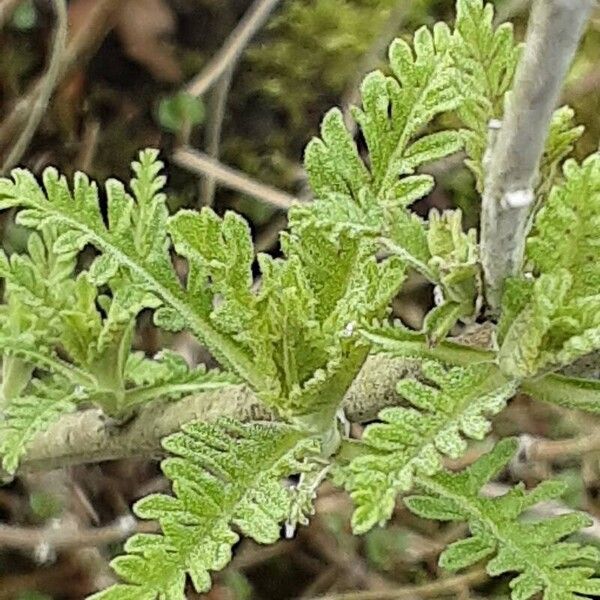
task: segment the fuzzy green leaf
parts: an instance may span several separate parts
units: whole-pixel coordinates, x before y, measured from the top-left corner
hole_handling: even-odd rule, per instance
[[[365,360],[369,348],[355,331],[360,323],[383,317],[404,279],[404,266],[397,258],[376,261],[376,243],[346,236],[331,241],[315,226],[292,231],[283,237],[284,258],[275,260],[265,254],[257,257],[262,277],[260,288],[254,290],[253,271],[255,258],[249,228],[242,218],[228,211],[222,219],[209,209],[198,212],[183,210],[169,219],[163,194],[164,178],[159,174],[162,166],[155,151],[144,151],[134,165],[135,177],[131,180],[132,197],[118,181],[107,181],[107,225],[100,209],[96,187],[83,174],[76,174],[72,190],[52,168],[45,172],[43,190],[28,172],[15,169],[12,180],[1,179],[3,204],[23,207],[18,218],[39,229],[54,226],[70,234],[63,245],[76,252],[82,237],[101,253],[87,273],[70,282],[76,302],[58,310],[59,318],[67,319],[79,336],[56,336],[69,342],[69,355],[93,370],[103,391],[117,396],[104,406],[112,412],[127,403],[123,374],[134,316],[144,307],[156,308],[155,323],[167,330],[189,329],[219,360],[253,388],[264,402],[289,418],[309,416],[322,427],[329,427],[347,388]],[[187,260],[187,277],[182,284],[171,263],[171,247]],[[110,283],[113,299],[97,296],[96,285]],[[100,302],[108,316],[104,323],[95,304]],[[120,374],[120,382],[109,379],[113,373]]]
[[[466,162],[475,175],[478,192],[482,192],[484,181],[484,159],[489,140],[488,125],[491,119],[500,119],[503,112],[505,95],[511,88],[520,53],[520,47],[515,43],[511,24],[504,24],[497,28],[493,26],[494,14],[493,5],[482,0],[458,0],[452,56],[457,68],[457,76],[455,80],[459,93],[463,97],[458,112],[464,127],[461,132],[468,158]]]
[[[600,268],[596,259],[598,244],[597,231],[600,224],[600,154],[594,154],[581,164],[571,160],[564,167],[564,182],[553,189],[546,203],[537,215],[527,247],[527,262],[533,271],[534,283],[511,284],[517,292],[521,292],[524,298],[517,302],[509,300],[515,295],[511,291],[501,327],[506,333],[500,355],[500,362],[505,371],[519,377],[534,375],[544,369],[553,369],[570,364],[577,359],[600,348]]]
[[[125,270],[133,284],[158,298],[161,303],[177,312],[191,331],[207,344],[219,359],[250,383],[262,381],[265,377],[256,370],[251,359],[235,341],[212,323],[207,314],[207,300],[213,302],[213,295],[208,287],[201,294],[198,288],[183,288],[172,266],[167,233],[168,216],[165,195],[161,192],[166,180],[160,173],[162,166],[155,150],[141,152],[139,161],[133,164],[135,175],[131,182],[133,197],[127,193],[123,185],[115,180],[109,180],[106,185],[107,196],[108,226],[104,221],[98,200],[97,186],[81,173],[75,174],[72,192],[66,180],[50,167],[44,172],[42,189],[28,171],[16,169],[12,173],[12,180],[2,179],[1,193],[3,206],[21,206],[18,221],[27,226],[41,228],[52,225],[67,231],[78,232],[103,255],[109,256],[108,263],[116,262]],[[102,274],[106,271],[97,266],[93,274],[98,270]],[[207,273],[200,280],[205,281]]]
[[[187,574],[197,592],[207,591],[211,586],[210,571],[221,570],[231,560],[231,548],[239,539],[238,531],[260,543],[272,543],[279,538],[281,526],[291,512],[292,493],[283,485],[283,479],[304,469],[301,458],[317,448],[302,433],[288,426],[269,424],[243,425],[224,419],[213,424],[192,423],[185,426],[182,432],[164,439],[164,448],[176,456],[162,462],[163,472],[172,480],[175,497],[151,495],[138,502],[134,510],[142,518],[159,520],[163,533],[159,535],[137,534],[126,543],[127,554],[114,560],[112,566],[125,583],[91,596],[95,600],[120,597],[130,598],[185,600],[184,588]]]
[[[588,566],[580,566],[582,562],[600,564],[600,554],[594,547],[560,541],[589,524],[589,517],[579,513],[572,513],[535,522],[518,520],[522,513],[539,502],[557,498],[565,491],[565,485],[555,482],[546,482],[527,493],[521,485],[513,488],[503,496],[492,498],[482,497],[480,490],[485,484],[495,477],[516,451],[517,443],[513,440],[503,440],[494,449],[463,472],[456,474],[445,472],[432,476],[418,476],[418,484],[430,495],[405,498],[405,503],[412,512],[425,518],[468,522],[473,537],[452,544],[440,557],[440,565],[450,570],[462,569],[494,554],[494,558],[488,562],[487,570],[490,575],[495,576],[514,571],[520,575],[511,581],[512,600],[527,600],[542,591],[544,600],[574,600],[585,595],[596,595],[600,587],[600,579],[594,578],[595,568]]]
[[[315,204],[310,209],[294,208],[289,215],[292,226],[301,229],[314,223],[338,236],[342,231],[357,237],[384,238],[385,245],[405,261],[429,276],[427,265],[429,258],[425,225],[417,216],[409,212],[406,207],[430,191],[434,182],[428,175],[414,175],[415,170],[423,164],[442,158],[459,150],[462,144],[459,133],[454,130],[423,134],[423,130],[438,114],[455,109],[461,99],[453,85],[454,72],[449,55],[451,36],[446,25],[438,24],[432,31],[424,27],[415,33],[412,46],[402,40],[395,40],[388,51],[392,76],[376,71],[366,77],[361,87],[362,107],[353,109],[353,115],[365,138],[369,153],[369,167],[364,163],[338,109],[331,110],[323,120],[320,139],[313,139],[306,149],[305,164],[316,198]]]
[[[156,399],[169,400],[176,400],[184,396],[222,388],[228,385],[233,385],[241,383],[233,375],[215,370],[208,372],[203,364],[191,369],[183,357],[176,353],[168,350],[163,350],[151,360],[146,358],[140,353],[134,353],[129,356],[125,371],[125,379],[136,385],[125,391],[124,406],[129,409],[140,404]]]
[[[31,394],[22,395],[10,402],[0,417],[0,457],[2,461],[2,468],[9,473],[15,473],[20,459],[37,433],[45,430],[63,415],[75,411],[76,403],[85,398],[80,391],[69,395],[62,386],[51,388],[36,381]]]
[[[368,425],[362,439],[364,445],[358,456],[340,470],[340,478],[357,506],[351,522],[356,533],[363,533],[378,523],[382,524],[391,516],[397,494],[413,489],[415,475],[424,474],[431,475],[442,469],[442,457],[459,458],[467,449],[465,438],[482,439],[490,429],[489,418],[501,411],[516,389],[515,383],[503,377],[494,365],[484,363],[466,368],[457,367],[447,370],[438,363],[426,362],[423,366],[423,376],[431,385],[410,379],[399,382],[397,391],[410,402],[412,408],[398,407],[385,409],[378,415],[382,422]]]

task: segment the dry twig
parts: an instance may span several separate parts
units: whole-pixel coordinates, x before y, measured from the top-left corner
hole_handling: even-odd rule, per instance
[[[68,20],[66,0],[52,0],[56,16],[56,28],[53,41],[51,54],[49,60],[47,70],[41,81],[39,93],[36,98],[23,131],[9,153],[2,166],[1,172],[6,173],[19,162],[27,149],[46,111],[49,101],[58,81],[61,62],[65,53],[68,28]]]
[[[596,432],[589,435],[571,439],[559,440],[555,440],[537,439],[527,435],[520,436],[520,441],[521,445],[520,449],[525,461],[550,461],[580,456],[586,454],[600,451],[600,433]]]
[[[399,588],[390,590],[372,591],[357,591],[334,594],[319,597],[314,600],[393,600],[408,599],[413,600],[419,598],[439,598],[443,596],[455,594],[467,587],[479,585],[487,581],[488,577],[484,569],[478,569],[462,575],[446,578],[430,583]]]
[[[86,21],[71,38],[61,58],[58,71],[57,84],[65,78],[75,68],[86,62],[104,38],[111,26],[111,22],[122,1],[123,0],[96,0],[87,17]],[[0,146],[6,146],[14,136],[16,131],[26,122],[44,87],[44,79],[42,78],[33,84],[24,96],[17,102],[9,115],[3,119],[0,125]]]
[[[233,74],[233,66],[230,66],[224,73],[212,93],[209,105],[209,112],[206,127],[206,139],[205,148],[207,155],[211,158],[218,160],[220,151],[220,144],[225,111]],[[216,189],[216,180],[213,175],[207,174],[202,181],[200,195],[202,203],[207,206],[212,206],[214,202],[214,197]]]
[[[45,546],[55,551],[96,546],[104,546],[123,541],[136,532],[150,533],[158,531],[157,524],[150,522],[137,523],[133,517],[125,516],[118,519],[113,523],[104,527],[81,529],[42,527],[38,528],[0,525],[0,547],[33,550]]]
[[[195,96],[200,96],[216,83],[221,77],[237,60],[251,39],[263,25],[280,0],[256,0],[251,6],[227,39],[221,48],[210,60],[202,72],[197,75],[186,87],[186,91]]]
[[[263,184],[232,168],[224,165],[215,159],[203,153],[190,148],[183,147],[176,150],[173,156],[174,161],[180,166],[189,170],[212,178],[226,187],[253,197],[277,208],[287,210],[297,202],[294,197],[273,187]]]

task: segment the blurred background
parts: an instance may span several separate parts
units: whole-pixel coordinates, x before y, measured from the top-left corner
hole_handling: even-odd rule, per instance
[[[130,162],[141,147],[159,147],[168,171],[171,208],[212,205],[219,214],[230,208],[244,214],[252,225],[257,251],[278,254],[278,233],[286,224],[285,207],[295,198],[310,200],[302,167],[303,147],[317,132],[322,113],[337,104],[347,115],[365,72],[385,66],[386,47],[395,36],[408,36],[419,26],[453,18],[454,2],[443,0],[215,0],[71,0],[68,4],[69,36],[54,76],[52,98],[44,104],[32,140],[20,140],[24,125],[41,98],[56,25],[52,3],[47,0],[0,0],[0,166],[4,171],[17,162],[37,173],[51,163],[67,174],[82,169],[98,180],[111,176],[128,179]],[[325,487],[319,495],[317,517],[293,539],[265,548],[243,540],[230,567],[216,576],[214,589],[204,597],[214,600],[286,599],[326,597],[331,600],[372,600],[388,598],[508,598],[508,588],[501,578],[490,583],[482,570],[444,580],[436,559],[446,542],[463,537],[465,528],[420,521],[399,506],[391,524],[357,539],[349,531],[350,502],[343,493]],[[0,489],[0,600],[78,600],[113,581],[108,563],[121,547],[128,527],[153,532],[154,524],[128,522],[130,504],[147,493],[168,489],[155,461],[128,460],[21,478]],[[563,505],[544,509],[584,508],[600,519],[598,452],[575,455],[553,451],[513,465],[505,478],[533,484],[552,475],[570,482],[570,492]],[[597,148],[600,135],[600,11],[592,21],[563,95],[587,130],[575,152],[582,156]],[[494,426],[498,438],[518,431],[545,440],[586,434],[598,423],[517,397]],[[434,207],[458,206],[466,213],[468,226],[477,226],[479,203],[471,177],[458,160],[434,166],[439,186],[414,208],[422,215]],[[211,361],[187,336],[167,337],[152,327],[150,319],[141,318],[136,345],[151,355],[164,346],[175,347],[192,362]],[[414,275],[397,301],[396,314],[416,328],[432,302],[432,289]],[[498,20],[513,19],[519,36],[525,31],[529,1],[497,0]],[[23,250],[27,234],[7,213],[0,216],[3,245],[8,251]],[[600,521],[584,534],[600,546]],[[476,446],[464,460],[470,462],[491,444]]]

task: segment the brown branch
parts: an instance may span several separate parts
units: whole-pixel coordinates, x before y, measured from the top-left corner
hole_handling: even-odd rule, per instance
[[[84,529],[58,528],[44,527],[27,527],[0,525],[0,548],[11,548],[23,550],[35,550],[40,547],[45,546],[55,551],[62,551],[75,548],[104,546],[123,541],[136,532],[150,533],[158,531],[158,525],[152,522],[144,522],[138,523],[132,516],[126,516],[118,519],[112,524],[103,527]]]
[[[551,461],[559,459],[566,459],[600,451],[600,433],[594,433],[592,434],[572,439],[560,440],[551,440],[531,438],[530,436],[521,436],[520,441],[520,448],[525,461]]]
[[[68,18],[66,0],[52,0],[56,16],[56,27],[49,60],[47,70],[40,83],[40,91],[33,105],[24,129],[3,163],[0,173],[6,173],[21,160],[29,145],[43,117],[58,80],[60,65],[65,53],[68,29]]]
[[[59,83],[77,67],[82,66],[95,51],[111,27],[112,18],[120,6],[123,0],[96,0],[86,16],[86,20],[71,37],[59,65],[57,83]],[[0,123],[0,146],[5,146],[9,144],[17,131],[23,126],[43,90],[44,81],[42,77],[32,85],[22,98],[18,100],[10,114]]]
[[[482,584],[489,579],[485,569],[478,569],[462,575],[444,578],[434,582],[418,585],[401,587],[392,590],[370,591],[357,591],[321,596],[314,600],[392,600],[426,598],[437,598],[462,591],[467,588]]]
[[[173,158],[175,163],[184,168],[211,178],[226,187],[253,197],[277,208],[287,210],[298,202],[294,197],[275,188],[259,182],[239,171],[222,164],[217,160],[203,153],[190,148],[178,148],[174,153]]]
[[[255,0],[255,1],[219,50],[211,59],[202,72],[193,79],[186,87],[186,91],[195,96],[201,96],[220,79],[227,69],[235,63],[251,39],[266,21],[271,13],[281,0]]]
[[[207,120],[206,127],[206,142],[205,147],[207,155],[211,158],[217,160],[219,159],[221,137],[227,102],[233,74],[233,67],[229,67],[224,73],[212,93],[209,104],[210,110]],[[201,202],[207,206],[212,206],[214,202],[214,197],[216,189],[216,178],[211,174],[207,174],[202,181],[200,194]]]

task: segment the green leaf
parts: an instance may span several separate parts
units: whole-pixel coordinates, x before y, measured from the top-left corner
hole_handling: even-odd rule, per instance
[[[440,565],[450,570],[458,570],[469,566],[494,554],[494,558],[488,562],[487,571],[492,577],[511,572],[520,574],[510,582],[512,600],[526,600],[543,591],[544,600],[581,598],[579,594],[596,595],[600,587],[600,579],[594,578],[595,568],[579,564],[600,563],[600,553],[594,547],[561,541],[589,524],[589,517],[579,513],[571,513],[534,522],[518,519],[522,513],[539,502],[556,499],[565,491],[565,486],[557,482],[545,482],[528,493],[521,484],[511,489],[505,495],[494,498],[482,497],[480,489],[496,476],[516,451],[517,443],[511,439],[499,442],[494,450],[460,473],[442,472],[432,476],[418,476],[418,483],[429,495],[405,498],[405,503],[412,512],[425,518],[468,522],[473,537],[453,543],[440,556]]]
[[[460,211],[446,211],[441,214],[435,210],[431,210],[429,218],[429,225],[427,235],[430,258],[428,262],[428,268],[437,284],[436,293],[439,306],[430,313],[426,319],[424,327],[432,343],[436,344],[447,335],[454,325],[460,320],[467,323],[473,322],[482,303],[482,281],[479,263],[479,251],[477,243],[477,235],[475,230],[464,233],[462,227],[462,215]]]
[[[179,133],[187,128],[191,128],[203,122],[205,114],[204,104],[201,99],[185,92],[180,92],[163,99],[159,102],[157,116],[159,124],[165,129],[174,133]]]
[[[521,384],[521,389],[535,399],[567,408],[585,411],[596,414],[600,414],[600,380],[571,377],[553,373],[540,378],[536,378],[525,381]]]
[[[369,153],[369,167],[364,163],[338,109],[333,109],[325,116],[321,128],[321,138],[313,139],[306,148],[305,165],[317,200],[311,208],[297,207],[290,211],[290,225],[298,230],[313,224],[337,237],[342,232],[359,238],[381,238],[386,247],[427,276],[431,275],[427,265],[429,258],[425,226],[421,219],[407,210],[407,206],[429,192],[433,185],[432,177],[425,175],[414,175],[415,170],[425,163],[442,158],[459,150],[462,144],[459,133],[451,130],[423,134],[424,130],[437,115],[457,108],[460,98],[453,85],[454,71],[449,54],[451,34],[445,25],[439,23],[432,32],[425,27],[416,32],[412,46],[402,40],[395,40],[388,50],[392,77],[377,71],[368,75],[361,86],[362,108],[353,108],[353,115],[364,136]]]
[[[361,453],[346,466],[340,469],[339,478],[350,493],[356,506],[351,525],[355,533],[363,533],[378,523],[382,524],[391,516],[397,494],[413,489],[415,475],[423,474],[431,475],[442,469],[442,455],[456,459],[463,455],[468,447],[465,438],[482,440],[489,431],[490,424],[488,418],[500,412],[516,390],[516,384],[502,376],[496,366],[488,362],[464,368],[458,367],[447,370],[438,363],[424,362],[423,377],[432,385],[409,379],[398,382],[398,392],[413,406],[384,409],[379,416],[381,422],[369,425],[363,435]]]
[[[383,352],[394,356],[419,359],[431,359],[451,365],[468,366],[481,362],[492,362],[495,357],[493,352],[472,346],[450,341],[443,341],[433,348],[425,334],[410,330],[397,321],[394,325],[382,325],[374,324],[361,330],[362,335],[372,344],[376,352]]]
[[[33,387],[31,394],[24,394],[11,401],[5,409],[0,419],[0,454],[3,469],[11,474],[15,472],[22,456],[37,433],[46,429],[55,422],[63,415],[75,410],[76,403],[82,400],[82,393],[65,394],[65,390],[61,387],[52,389],[37,382]]]
[[[527,245],[527,260],[534,279],[533,284],[526,281],[511,284],[513,290],[505,299],[507,306],[501,329],[506,332],[500,354],[500,363],[506,371],[517,376],[532,376],[543,370],[560,368],[600,348],[600,268],[596,259],[597,249],[597,231],[600,224],[600,154],[593,154],[580,165],[571,159],[564,166],[564,182],[554,187],[547,201],[537,215]],[[519,292],[524,297],[519,300],[512,300]]]
[[[27,171],[14,170],[12,180],[0,179],[0,195],[4,206],[22,206],[18,218],[34,228],[59,227],[62,241],[58,248],[75,256],[85,240],[99,251],[89,275],[84,273],[55,289],[62,304],[39,300],[46,321],[49,303],[61,327],[55,339],[65,346],[72,360],[94,374],[100,388],[94,399],[112,413],[122,411],[130,394],[123,374],[136,315],[144,308],[154,308],[156,324],[170,331],[190,330],[220,361],[254,389],[262,400],[286,419],[301,418],[306,426],[331,429],[343,396],[367,356],[368,347],[356,332],[360,323],[383,317],[404,279],[404,265],[396,258],[376,261],[377,242],[355,239],[345,234],[337,240],[329,239],[316,226],[294,229],[282,237],[283,258],[257,257],[262,279],[259,289],[254,289],[254,252],[248,224],[240,217],[228,211],[222,218],[207,208],[199,212],[184,210],[168,218],[159,161],[155,151],[144,151],[133,166],[135,175],[131,182],[132,197],[119,181],[107,181],[107,223],[100,208],[96,187],[83,174],[76,174],[72,190],[52,168],[45,172],[43,190]],[[171,263],[172,248],[187,261],[187,274],[183,284]],[[112,299],[98,295],[96,285],[108,285]],[[43,279],[27,275],[27,284]],[[0,269],[10,270],[9,260]]]
[[[466,164],[473,172],[476,178],[477,190],[482,193],[484,180],[484,160],[489,141],[488,125],[491,119],[501,119],[503,112],[505,95],[511,88],[520,54],[520,47],[515,43],[512,24],[504,24],[497,28],[493,26],[494,14],[493,5],[479,0],[458,0],[457,5],[457,13],[452,51],[452,57],[456,67],[457,75],[455,79],[457,91],[463,98],[458,109],[458,113],[464,127],[461,133],[468,158]]]
[[[168,350],[163,350],[151,360],[146,358],[140,353],[130,354],[125,370],[125,379],[134,383],[135,387],[130,388],[125,391],[124,407],[128,409],[153,400],[176,400],[184,396],[217,389],[241,383],[233,375],[215,370],[208,372],[203,364],[191,369],[181,355]]]
[[[554,185],[561,176],[561,166],[564,160],[570,156],[576,143],[581,137],[585,128],[581,126],[573,126],[575,111],[567,105],[555,110],[550,127],[540,167],[539,183],[537,191],[539,207],[541,200],[546,198]]]
[[[464,306],[457,302],[445,302],[431,310],[425,317],[423,328],[426,333],[431,345],[436,345],[449,334],[452,329],[464,313]]]
[[[151,495],[136,503],[135,511],[140,517],[159,521],[163,534],[138,534],[128,540],[126,547],[127,554],[115,559],[111,565],[125,582],[92,596],[94,600],[118,598],[185,600],[184,588],[187,574],[197,592],[205,592],[211,587],[210,571],[221,570],[231,560],[231,548],[239,539],[238,531],[259,543],[272,543],[279,538],[282,525],[290,513],[292,496],[282,480],[305,469],[300,459],[318,449],[302,433],[288,426],[273,424],[242,425],[230,420],[222,419],[214,423],[192,423],[184,426],[183,431],[164,439],[164,448],[176,456],[162,462],[163,472],[172,480],[175,496]]]
[[[160,299],[163,304],[179,313],[189,329],[212,350],[216,357],[251,384],[258,385],[265,377],[254,368],[252,359],[235,341],[212,323],[207,313],[207,301],[212,302],[213,298],[209,288],[202,293],[191,285],[188,290],[182,286],[172,266],[167,233],[167,209],[163,192],[165,179],[160,173],[163,164],[158,160],[156,151],[148,150],[140,153],[139,161],[133,164],[135,175],[131,182],[133,199],[126,191],[123,185],[115,180],[109,180],[106,185],[108,201],[108,225],[105,224],[98,200],[97,187],[82,173],[75,174],[72,192],[64,179],[51,167],[43,173],[43,190],[29,172],[17,169],[12,172],[12,180],[2,179],[0,187],[3,206],[21,206],[18,221],[31,227],[42,228],[52,225],[67,231],[80,232],[103,255],[109,256],[108,262],[116,261],[127,273],[132,283]],[[196,283],[204,282],[205,278],[191,274]]]

